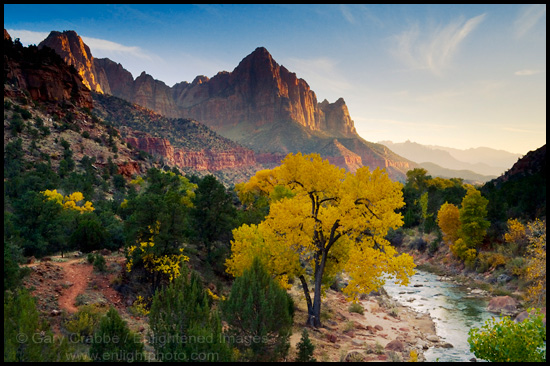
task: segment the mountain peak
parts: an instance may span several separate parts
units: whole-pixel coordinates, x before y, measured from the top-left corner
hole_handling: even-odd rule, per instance
[[[51,31],[47,38],[38,45],[39,48],[46,46],[53,49],[64,59],[66,63],[74,67],[82,78],[85,86],[92,90],[100,93],[104,92],[96,78],[96,75],[93,64],[93,58],[89,47],[84,43],[79,35],[74,30],[62,31],[64,32],[55,31]]]

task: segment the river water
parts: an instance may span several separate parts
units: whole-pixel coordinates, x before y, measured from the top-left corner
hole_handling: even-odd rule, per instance
[[[444,341],[452,344],[454,348],[440,348],[432,347],[424,352],[426,361],[455,362],[468,361],[475,356],[469,349],[469,345],[467,341],[469,330],[473,327],[480,328],[486,320],[496,315],[486,311],[488,299],[472,297],[466,287],[455,284],[449,281],[438,281],[439,276],[427,272],[416,270],[416,274],[411,277],[409,286],[399,286],[389,279],[384,286],[388,294],[400,304],[411,308],[418,312],[429,313],[435,323],[437,335]]]

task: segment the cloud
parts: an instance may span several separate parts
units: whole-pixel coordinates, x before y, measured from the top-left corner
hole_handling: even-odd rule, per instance
[[[400,34],[393,37],[393,43],[394,47],[392,53],[402,62],[412,69],[426,69],[437,75],[441,75],[445,69],[449,67],[453,58],[462,42],[485,18],[485,13],[464,21],[460,19],[454,21],[444,26],[436,27],[435,29],[423,30],[416,24]]]
[[[546,13],[546,4],[533,4],[524,7],[518,16],[514,23],[514,30],[516,38],[520,38],[526,35],[539,21]]]
[[[154,57],[148,54],[140,48],[135,46],[127,46],[107,40],[83,36],[81,34],[81,37],[85,44],[89,46],[92,53],[96,58],[126,55],[138,58],[152,61]],[[45,39],[46,39],[50,32],[41,32],[26,30],[22,30],[8,29],[7,31],[13,39],[20,38],[21,43],[26,46],[31,44],[35,44],[37,45]]]
[[[94,57],[103,57],[100,55],[104,55],[108,56],[113,54],[127,54],[139,58],[143,59],[152,60],[152,57],[145,52],[139,47],[133,46],[127,46],[114,42],[107,40],[89,37],[81,36],[81,37],[85,44],[89,46],[91,50]]]
[[[339,8],[342,15],[349,23],[354,24],[355,24],[355,19],[351,11],[347,5],[341,4]]]
[[[512,132],[527,133],[540,133],[540,131],[529,130],[527,129],[523,129],[511,127],[503,127],[503,130]]]
[[[519,70],[514,73],[514,75],[519,76],[530,76],[541,73],[542,72],[541,70],[525,69],[523,70]]]
[[[40,32],[25,30],[6,29],[8,32],[12,38],[12,39],[19,38],[21,43],[26,46],[32,44],[38,45],[42,41],[49,35],[49,32]]]

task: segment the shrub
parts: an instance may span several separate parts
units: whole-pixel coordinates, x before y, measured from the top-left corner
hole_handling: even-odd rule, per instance
[[[427,246],[427,242],[422,238],[417,238],[411,242],[409,246],[411,250],[412,249],[420,251],[418,252],[423,252],[426,250]]]
[[[362,315],[363,313],[364,315],[364,309],[362,305],[356,302],[355,302],[351,304],[350,304],[348,309],[350,313],[351,312],[357,313]]]
[[[493,318],[485,322],[481,329],[473,328],[469,331],[468,343],[470,344],[470,350],[479,358],[493,362],[544,362],[546,359],[546,348],[545,344],[546,336],[546,329],[542,322],[543,316],[538,313],[540,315],[529,317],[522,322],[515,322],[510,317],[506,317],[496,320]]]
[[[506,271],[511,274],[514,275],[518,276],[522,276],[524,275],[526,271],[527,263],[525,259],[521,257],[514,257],[505,264]]]
[[[69,351],[68,344],[66,338],[58,338],[50,331],[48,323],[43,320],[41,315],[36,306],[35,300],[26,289],[21,289],[13,293],[8,291],[4,297],[4,362],[43,362],[47,361],[54,362],[64,361]]]
[[[127,324],[112,306],[105,316],[101,318],[99,328],[94,335],[94,341],[91,346],[89,352],[90,358],[94,361],[121,361],[128,362],[144,360],[143,353],[143,346],[140,335],[130,331]]]
[[[106,270],[106,263],[105,259],[101,254],[97,254],[95,257],[93,264],[94,269],[95,269],[100,272],[105,272]]]
[[[313,354],[315,347],[311,342],[307,331],[304,327],[300,341],[296,346],[298,351],[298,355],[295,361],[298,362],[316,362],[316,360],[313,356]]]
[[[90,305],[81,305],[78,310],[71,319],[66,322],[65,327],[68,331],[74,334],[77,334],[81,340],[86,340],[85,338],[93,335],[102,317],[106,312],[107,309],[97,304]]]

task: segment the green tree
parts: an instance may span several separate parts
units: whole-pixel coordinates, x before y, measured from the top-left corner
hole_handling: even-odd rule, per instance
[[[493,362],[546,362],[546,328],[542,320],[544,316],[539,314],[535,316],[530,316],[522,322],[516,322],[507,316],[497,320],[494,317],[486,322],[481,328],[472,328],[469,332],[468,342],[470,346],[470,350],[479,358]]]
[[[115,308],[111,307],[105,316],[101,318],[98,330],[94,333],[93,342],[90,348],[89,353],[91,359],[96,362],[132,362],[144,360],[143,347],[140,334],[131,332],[126,322],[120,316]]]
[[[151,331],[149,342],[155,349],[157,359],[163,361],[173,361],[172,356],[176,354],[185,359],[191,359],[192,354],[211,354],[214,359],[204,359],[204,361],[231,361],[231,351],[224,340],[221,329],[221,322],[216,311],[212,311],[210,301],[198,275],[194,272],[189,276],[185,265],[183,266],[182,274],[167,286],[157,291],[154,295],[149,314],[149,323]]]
[[[313,356],[313,352],[315,347],[309,338],[308,332],[304,327],[301,338],[299,342],[296,346],[298,351],[297,357],[295,361],[298,362],[316,362],[316,360]]]
[[[108,234],[107,233],[101,222],[95,213],[86,213],[77,218],[78,223],[75,230],[71,235],[69,239],[70,247],[75,248],[79,248],[82,252],[87,253],[105,247],[105,242]]]
[[[289,349],[289,339],[292,329],[294,310],[294,305],[289,295],[270,276],[257,257],[253,262],[251,268],[245,270],[242,275],[235,279],[229,297],[222,305],[224,319],[229,323],[231,340],[243,340],[235,342],[235,346],[242,351],[245,351],[245,358],[249,361],[275,361],[286,356]]]
[[[467,264],[471,265],[476,256],[477,250],[481,245],[486,234],[486,230],[490,226],[490,222],[486,220],[488,200],[481,196],[481,192],[470,186],[462,202],[461,208],[459,210],[460,227],[458,230],[458,239],[452,248],[454,253]]]
[[[133,247],[141,248],[144,244],[147,248],[147,253],[157,258],[167,258],[180,255],[185,238],[189,236],[189,210],[192,206],[192,202],[196,185],[192,184],[184,177],[171,172],[163,172],[155,168],[148,170],[145,180],[141,179],[131,182],[130,186],[139,186],[139,193],[134,194],[130,193],[128,200],[122,204],[123,208],[121,214],[125,218],[124,233],[126,237],[126,245],[129,253],[129,262],[132,268],[144,268],[146,264],[144,260],[145,256],[138,250],[133,250]],[[160,271],[149,271],[149,280],[153,286],[153,291],[159,287],[164,280],[168,280],[170,274]]]
[[[35,301],[27,289],[20,289],[13,292],[6,292],[4,298],[4,362],[52,362],[67,361],[70,349],[66,338],[58,338],[50,331],[49,326],[37,309]]]
[[[236,210],[232,202],[232,198],[227,192],[224,186],[212,175],[208,175],[198,182],[198,184],[193,201],[193,207],[190,211],[191,221],[195,239],[202,242],[209,255],[213,241],[222,240],[229,241],[234,224],[236,214]]]

